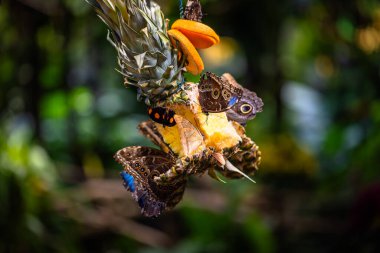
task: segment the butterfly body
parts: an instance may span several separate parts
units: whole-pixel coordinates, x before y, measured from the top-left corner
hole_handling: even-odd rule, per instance
[[[206,72],[202,77],[200,81],[198,89],[199,91],[199,102],[202,108],[202,111],[206,113],[216,113],[223,112],[228,110],[235,104],[239,101],[243,94],[243,90],[241,88],[233,86],[225,80],[210,72]]]
[[[175,112],[172,110],[167,108],[161,107],[148,107],[148,114],[149,116],[152,120],[165,126],[171,127],[175,125],[176,125],[175,119],[174,118]]]
[[[121,149],[115,155],[115,160],[124,166],[124,171],[120,173],[124,181],[124,185],[129,188],[133,197],[141,208],[141,212],[146,216],[159,216],[164,210],[172,208],[181,200],[186,184],[186,178],[182,177],[174,182],[166,184],[158,184],[155,180],[155,178],[169,170],[175,165],[175,162],[171,156],[163,151],[148,147],[134,146]]]

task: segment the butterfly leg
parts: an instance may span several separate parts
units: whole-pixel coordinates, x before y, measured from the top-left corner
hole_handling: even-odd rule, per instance
[[[206,125],[208,125],[208,120],[209,116],[208,118],[209,114],[208,112],[205,112],[206,118]]]

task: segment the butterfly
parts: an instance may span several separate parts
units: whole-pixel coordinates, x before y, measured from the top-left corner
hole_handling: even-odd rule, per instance
[[[243,91],[241,87],[236,87],[231,84],[226,80],[210,72],[206,72],[201,78],[198,88],[199,92],[199,102],[202,108],[202,111],[206,113],[217,113],[227,111],[239,101],[243,95]]]
[[[165,173],[164,177],[166,181],[176,181],[177,176],[183,174],[202,174],[209,167],[206,162],[198,162],[204,158],[208,161],[203,136],[200,132],[191,122],[179,115],[175,115],[177,123],[178,135],[182,151],[182,155],[187,157],[185,166],[181,161],[182,165]],[[170,149],[170,143],[165,143],[162,136],[154,122],[150,121],[146,121],[139,124],[138,128],[142,134],[152,141],[156,145],[160,147],[164,152],[169,153],[174,157],[178,156]]]
[[[246,125],[247,121],[253,119],[258,112],[262,112],[263,103],[262,99],[258,97],[256,93],[244,88],[239,84],[236,81],[229,73],[222,74],[222,79],[226,81],[236,88],[243,90],[243,94],[241,98],[226,112],[229,120],[235,121],[244,126]]]
[[[185,156],[189,156],[193,155],[196,151],[198,151],[200,147],[205,148],[204,138],[203,137],[199,130],[189,121],[183,117],[179,115],[175,115],[174,117],[176,122],[177,122],[179,134],[183,152]]]
[[[173,208],[182,198],[186,185],[186,177],[181,177],[175,181],[164,184],[157,184],[154,178],[171,169],[175,164],[174,158],[170,155],[160,150],[148,147],[138,146],[131,146],[118,150],[113,158],[124,167],[124,171],[121,172],[121,176],[124,181],[124,186],[132,193],[132,197],[136,200],[141,209],[142,214],[149,217],[155,216],[156,217],[166,210]]]
[[[148,107],[148,114],[151,119],[156,122],[162,124],[162,125],[171,127],[175,125],[176,125],[176,123],[174,119],[175,112],[172,110],[167,108],[161,107]]]
[[[199,2],[199,0],[188,0],[186,5],[183,17],[184,19],[197,21],[198,22],[202,22],[202,20],[203,14],[201,9],[201,5]]]

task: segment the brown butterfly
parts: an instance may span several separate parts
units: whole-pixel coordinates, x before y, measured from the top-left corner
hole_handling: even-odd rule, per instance
[[[124,167],[124,171],[121,174],[126,188],[132,193],[132,197],[137,201],[141,209],[142,214],[146,216],[158,216],[164,211],[173,208],[182,198],[186,185],[186,178],[182,177],[171,184],[160,184],[156,183],[155,178],[169,170],[176,164],[172,156],[160,150],[148,147],[136,146],[132,146],[121,149],[117,152],[113,158]]]
[[[201,5],[199,1],[200,0],[188,0],[185,8],[184,15],[183,19],[191,20],[199,22],[202,22],[203,13],[202,12]]]
[[[254,118],[258,112],[262,112],[263,104],[264,106],[262,99],[258,97],[256,93],[244,88],[239,84],[236,81],[229,73],[222,74],[222,79],[226,81],[235,87],[239,89],[243,90],[243,94],[241,98],[226,112],[229,120],[235,121],[244,126],[248,120],[250,120]]]
[[[183,155],[187,157],[187,158],[174,168],[161,175],[161,179],[156,181],[160,181],[167,183],[172,183],[174,182],[183,175],[202,174],[209,166],[207,162],[209,155],[205,146],[203,136],[197,128],[191,123],[180,115],[175,115],[177,124],[180,141],[182,147]],[[169,144],[165,143],[162,136],[158,130],[156,124],[151,121],[146,121],[139,124],[138,128],[143,135],[150,139],[153,143],[161,148],[164,152],[169,153],[174,157],[176,157],[176,155],[171,149]]]
[[[193,124],[183,117],[179,115],[175,115],[174,117],[177,124],[181,143],[184,155],[189,156],[193,155],[202,145],[205,148],[204,140],[202,135],[200,132]]]
[[[221,78],[218,76],[210,72],[206,72],[201,78],[198,88],[199,92],[199,102],[202,108],[202,111],[206,113],[216,113],[223,112],[228,110],[238,102],[241,98],[243,94],[243,89],[240,87],[235,87],[225,79]]]

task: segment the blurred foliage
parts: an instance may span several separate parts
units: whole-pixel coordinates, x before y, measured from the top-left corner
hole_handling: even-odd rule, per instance
[[[129,145],[152,145],[135,130],[138,123],[147,118],[143,104],[136,102],[136,90],[123,88],[122,76],[115,71],[117,67],[115,51],[106,39],[107,29],[83,0],[2,0],[0,4],[0,190],[0,252],[236,252],[379,252],[380,218],[380,3],[375,0],[336,1],[318,0],[254,1],[202,0],[206,23],[213,27],[221,36],[221,44],[202,53],[207,70],[221,74],[229,71],[245,86],[256,91],[265,103],[264,112],[247,125],[248,132],[262,149],[263,161],[254,186],[243,180],[221,184],[206,177],[192,179],[182,204],[173,211],[153,220],[140,217],[136,205],[123,188],[118,176],[119,167],[111,158],[116,150]],[[160,1],[164,11],[171,20],[178,19],[178,1]]]

